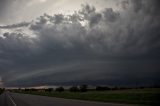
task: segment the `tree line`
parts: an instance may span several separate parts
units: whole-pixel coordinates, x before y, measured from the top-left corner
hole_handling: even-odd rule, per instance
[[[0,88],[0,94],[4,92],[5,88]]]
[[[66,90],[72,92],[85,92],[93,90],[96,91],[100,91],[115,90],[121,90],[130,89],[134,89],[136,88],[122,87],[115,87],[101,86],[97,86],[94,88],[88,88],[88,85],[81,85],[79,86],[72,86],[68,89],[66,89],[62,86],[60,86],[54,89],[55,88],[50,88],[40,89],[30,88],[20,89],[19,87],[18,91],[31,91],[46,92],[52,92],[53,91],[62,92]],[[146,87],[144,87],[139,87],[136,89],[142,89]]]

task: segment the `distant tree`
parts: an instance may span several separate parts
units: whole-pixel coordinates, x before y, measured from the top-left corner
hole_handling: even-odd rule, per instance
[[[4,92],[5,88],[0,88],[0,94]]]
[[[55,89],[51,88],[49,88],[44,90],[47,92],[51,92]]]
[[[126,87],[125,87],[121,87],[118,89],[123,90],[130,89]]]
[[[4,88],[0,88],[0,91],[4,91],[6,89]]]
[[[30,91],[30,89],[25,88],[24,92],[25,91]]]
[[[54,90],[60,92],[64,91],[64,88],[63,87],[59,87]]]
[[[81,85],[79,88],[80,91],[82,92],[86,92],[87,90],[87,85]]]
[[[139,89],[143,89],[146,88],[142,86],[140,87],[139,88]]]
[[[31,88],[30,91],[37,91],[37,89],[33,88]]]
[[[71,92],[75,92],[79,91],[79,88],[76,86],[72,86],[74,87],[70,87],[69,89]]]
[[[119,90],[119,88],[118,87],[114,87],[114,88],[111,89],[113,90]]]
[[[97,86],[96,89],[98,91],[111,90],[111,88],[105,86],[101,87],[103,86]]]

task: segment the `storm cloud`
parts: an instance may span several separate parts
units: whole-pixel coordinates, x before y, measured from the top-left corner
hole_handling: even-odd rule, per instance
[[[26,22],[20,22],[22,23],[14,24],[10,25],[0,26],[0,29],[9,29],[22,27],[26,27],[30,24]]]
[[[62,85],[85,84],[91,84],[96,85],[100,84],[113,85],[154,85],[158,84],[160,71],[160,25],[159,21],[160,17],[159,6],[160,2],[157,0],[125,0],[121,2],[118,2],[119,10],[112,8],[105,7],[102,11],[97,11],[95,7],[88,4],[83,4],[81,9],[69,15],[63,14],[58,14],[50,15],[46,13],[45,14],[30,22],[26,22],[9,25],[0,26],[1,31],[3,32],[0,37],[0,76],[5,86],[20,86],[57,85],[64,84]],[[25,33],[12,30],[18,28],[22,29],[25,27],[33,34],[25,32]],[[2,30],[7,30],[6,32]]]

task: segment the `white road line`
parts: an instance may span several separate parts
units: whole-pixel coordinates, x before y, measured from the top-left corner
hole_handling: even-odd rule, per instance
[[[18,106],[17,105],[11,97],[11,96],[8,95],[9,99],[10,99],[14,106]]]

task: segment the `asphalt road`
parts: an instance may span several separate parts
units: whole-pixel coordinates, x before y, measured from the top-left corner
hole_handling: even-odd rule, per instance
[[[117,104],[107,103],[94,102],[78,100],[66,99],[52,97],[40,96],[36,95],[24,94],[14,93],[6,92],[1,95],[0,96],[0,106],[134,106],[132,105]]]

